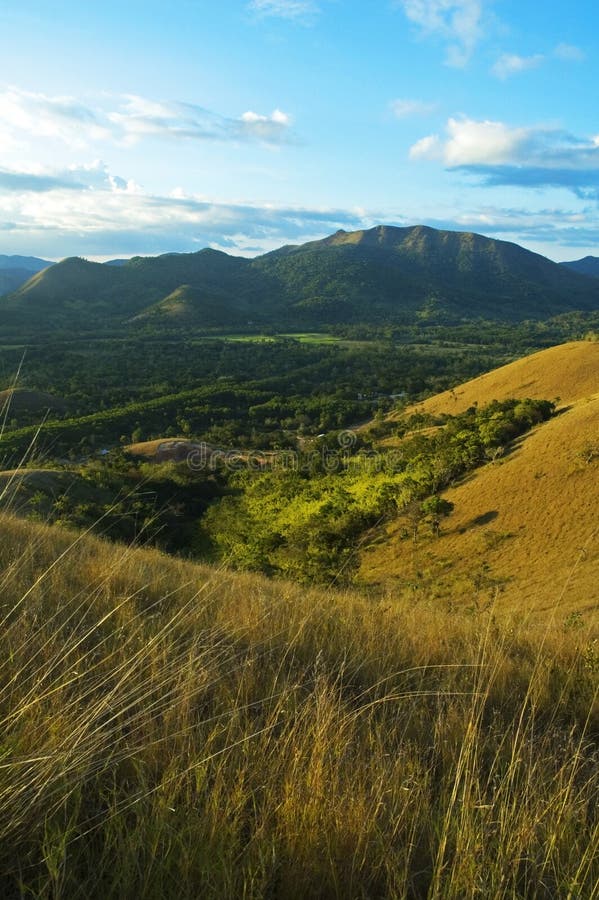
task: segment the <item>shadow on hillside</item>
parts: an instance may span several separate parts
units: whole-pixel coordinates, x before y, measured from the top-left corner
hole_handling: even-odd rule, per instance
[[[558,417],[568,412],[573,409],[573,404],[569,404],[562,407],[556,408],[553,414],[552,418]]]
[[[499,462],[513,456],[522,446],[527,437],[529,437],[533,432],[535,428],[531,428],[530,430],[512,440],[504,449],[497,461]]]
[[[488,524],[496,519],[499,514],[497,510],[490,510],[475,517],[459,528],[458,533],[462,534],[474,527],[477,527]]]

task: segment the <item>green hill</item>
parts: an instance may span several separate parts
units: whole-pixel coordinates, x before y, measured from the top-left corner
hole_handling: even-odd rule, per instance
[[[241,302],[236,306],[227,295],[214,289],[196,288],[184,283],[165,298],[142,312],[133,320],[138,323],[163,324],[170,326],[181,326],[203,328],[223,327],[232,328],[245,326],[253,314],[250,304]]]
[[[209,327],[251,322],[285,328],[351,323],[455,323],[483,318],[498,321],[542,320],[571,310],[599,310],[599,286],[582,275],[516,245],[469,233],[440,231],[422,226],[406,228],[379,226],[367,231],[339,232],[327,238],[295,247],[285,247],[252,260],[209,249],[190,254],[168,254],[152,258],[135,257],[122,266],[105,266],[72,257],[40,273],[0,302],[0,326],[16,329],[61,329],[120,328],[129,321],[159,322]]]
[[[252,277],[242,279],[241,274],[250,261],[207,249],[193,254],[169,254],[153,258],[134,257],[121,266],[109,266],[74,257],[66,259],[34,276],[20,288],[0,301],[0,323],[14,329],[21,327],[38,330],[86,330],[99,327],[120,327],[145,311],[153,318],[156,312],[171,315],[175,305],[170,298],[171,294],[187,284],[196,293],[188,300],[195,316],[196,295],[207,297],[214,310],[215,297],[221,298],[224,306],[238,307],[240,297],[252,290],[256,296],[261,293]],[[154,307],[162,301],[167,301],[161,310]],[[260,284],[264,286],[266,279],[260,277]]]
[[[126,280],[122,278],[120,269],[107,267],[78,258],[69,258],[33,276],[15,292],[3,299],[0,309],[0,321],[9,331],[17,329],[27,331],[92,328],[98,322],[114,313],[123,297]],[[134,290],[127,299],[127,310],[139,293]]]

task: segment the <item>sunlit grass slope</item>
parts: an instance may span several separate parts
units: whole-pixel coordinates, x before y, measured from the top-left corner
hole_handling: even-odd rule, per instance
[[[423,596],[404,600],[391,593],[380,598],[302,588],[177,561],[151,551],[126,548],[0,515],[1,628],[0,638],[0,895],[6,898],[288,898],[592,898],[599,880],[597,799],[598,675],[597,633],[585,619],[543,627],[480,610],[461,611]]]
[[[176,442],[188,446],[190,450],[196,445],[188,438],[182,436],[180,437],[167,437],[146,441],[134,443],[129,445],[124,449],[133,456],[151,459],[155,457],[159,449],[163,445],[168,444],[172,445]]]
[[[527,610],[551,608],[559,595],[561,612],[592,610],[599,615],[599,393],[595,398],[580,402],[527,435],[509,454],[475,472],[462,483],[444,492],[443,496],[455,504],[454,513],[444,522],[439,538],[423,535],[416,543],[405,535],[405,522],[400,518],[389,525],[381,538],[363,553],[361,578],[371,582],[397,579],[405,583],[433,581],[436,593],[470,597],[476,583],[482,597],[500,590],[500,602]]]
[[[460,386],[430,398],[418,405],[418,409],[431,414],[448,413],[455,415],[464,411],[476,403],[481,407],[495,400],[530,397],[537,399],[559,400],[559,405],[564,405],[599,393],[599,342],[578,341],[563,344],[535,353],[478,377]]]
[[[454,511],[444,524],[439,539],[424,535],[416,542],[406,538],[405,522],[400,519],[390,524],[363,554],[360,578],[368,582],[398,582],[416,589],[430,582],[436,594],[471,597],[473,590],[482,602],[497,592],[500,604],[526,610],[545,611],[559,601],[560,615],[578,611],[599,615],[599,349],[599,344],[578,342],[540,352],[422,403],[422,409],[433,414],[462,411],[477,402],[481,407],[492,400],[510,397],[562,398],[558,416],[536,428],[508,452],[444,493],[444,497],[455,504]]]

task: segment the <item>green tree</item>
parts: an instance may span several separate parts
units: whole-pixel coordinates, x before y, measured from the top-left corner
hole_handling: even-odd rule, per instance
[[[442,518],[449,516],[454,508],[454,503],[436,495],[427,498],[421,503],[420,508],[425,519],[428,522],[435,537],[438,537],[440,533],[440,526]]]

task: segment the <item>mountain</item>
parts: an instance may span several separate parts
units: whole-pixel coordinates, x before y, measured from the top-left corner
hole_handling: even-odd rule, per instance
[[[508,242],[492,240],[477,234],[441,231],[421,226],[402,228],[379,226],[366,231],[339,232],[321,241],[312,242],[296,248],[286,247],[255,260],[254,265],[267,271],[280,282],[286,300],[295,312],[331,320],[399,320],[438,319],[449,321],[482,317],[490,319],[518,321],[527,318],[543,318],[573,309],[594,309],[599,307],[599,290],[547,259]]]
[[[68,258],[35,275],[20,288],[4,299],[0,307],[0,321],[5,319],[9,325],[40,323],[44,327],[74,330],[120,325],[164,298],[183,282],[194,280],[209,286],[225,283],[235,266],[226,255],[205,249],[196,254],[187,254],[181,257],[164,256],[153,258],[134,257],[121,266],[109,266],[76,257]],[[226,269],[222,273],[215,269],[212,254],[224,257],[227,261]]]
[[[4,269],[0,268],[0,295],[10,293],[16,290],[28,280],[31,276],[31,272],[25,269],[13,268],[15,269],[8,268]]]
[[[339,232],[322,240],[282,248],[251,260],[208,249],[189,254],[167,254],[157,257],[135,257],[121,265],[104,265],[73,257],[44,270],[0,302],[0,326],[12,328],[85,329],[157,323],[174,327],[217,327],[253,323],[286,328],[328,325],[338,323],[392,323],[443,322],[450,324],[481,318],[499,321],[542,319],[572,310],[599,310],[599,286],[580,274],[511,243],[493,240],[476,234],[441,231],[421,226],[402,228],[381,225],[367,231]]]
[[[401,536],[404,525],[400,518],[383,529],[363,554],[360,577],[366,583],[390,583],[413,578],[416,571],[429,573],[438,593],[455,596],[478,590],[484,581],[486,597],[496,591],[499,604],[519,603],[522,610],[547,609],[559,603],[561,616],[569,608],[588,609],[599,602],[599,584],[595,575],[599,564],[599,536],[596,512],[599,501],[598,455],[599,413],[599,343],[573,342],[536,353],[419,404],[417,410],[434,415],[460,413],[476,402],[480,408],[496,399],[518,398],[561,399],[558,414],[529,433],[503,457],[483,467],[443,493],[443,497],[454,504],[454,511],[444,524],[439,538],[414,544]]]
[[[107,267],[78,258],[68,258],[36,274],[17,290],[3,299],[0,308],[0,323],[9,329],[38,330],[49,330],[64,329],[75,330],[105,324],[117,317],[121,308],[121,315],[128,314],[138,297],[140,305],[144,303],[143,297],[139,298],[139,290],[131,284],[132,290],[127,294],[128,283],[122,269]]]
[[[260,297],[259,309],[270,309],[269,298],[273,292],[267,276],[251,269],[251,261],[210,249],[205,249],[191,254],[167,254],[157,257],[134,257],[122,265],[114,266],[92,262],[76,257],[68,258],[36,275],[20,288],[0,301],[0,325],[13,330],[22,329],[78,331],[102,328],[119,328],[129,323],[170,323],[172,327],[180,327],[177,311],[180,307],[170,295],[183,291],[189,318],[201,326],[203,319],[202,308],[206,308],[206,324],[211,325],[216,317],[216,325],[247,322],[247,313],[240,319],[235,311],[244,308],[254,310]]]
[[[575,272],[586,275],[595,277],[599,277],[599,257],[587,256],[579,260],[561,263],[561,265]]]
[[[51,262],[34,257],[14,256],[16,255],[9,256],[0,254],[0,296],[14,291],[27,281],[34,274],[53,264]]]
[[[34,273],[38,272],[53,264],[49,261],[34,257],[30,257],[14,255],[9,256],[0,254],[0,270],[9,269],[18,269]]]

